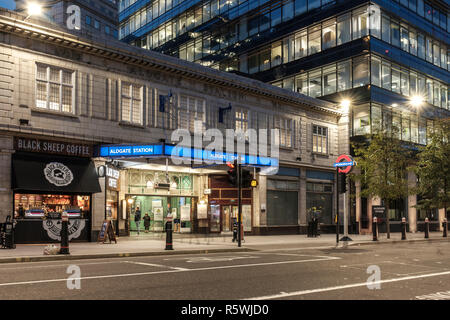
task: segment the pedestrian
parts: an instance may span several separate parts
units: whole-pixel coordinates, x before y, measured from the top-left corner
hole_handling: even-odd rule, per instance
[[[149,213],[146,213],[143,219],[144,221],[145,233],[148,233],[149,232],[150,222],[151,219],[149,215],[147,214]]]
[[[141,216],[141,212],[138,206],[135,211],[135,216],[134,218],[137,229],[137,233],[139,236],[140,230],[140,224]]]

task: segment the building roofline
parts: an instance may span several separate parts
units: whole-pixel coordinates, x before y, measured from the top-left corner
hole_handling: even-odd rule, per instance
[[[260,81],[217,70],[156,52],[131,46],[118,40],[108,39],[92,36],[92,38],[81,37],[71,33],[67,30],[50,25],[44,26],[41,21],[31,19],[24,21],[26,16],[0,7],[0,31],[12,33],[18,36],[24,36],[65,47],[91,54],[127,63],[176,73],[194,79],[225,86],[252,93],[261,95],[285,102],[309,107],[317,111],[339,116],[341,114],[335,104],[309,97],[298,93],[273,86]]]

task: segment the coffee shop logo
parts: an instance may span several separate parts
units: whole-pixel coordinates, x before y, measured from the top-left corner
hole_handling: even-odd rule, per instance
[[[61,241],[61,228],[62,230],[61,220],[55,220],[49,219],[43,221],[43,227],[46,231],[50,239],[58,241]],[[82,231],[85,227],[85,219],[69,219],[68,230],[69,236],[69,240],[76,239],[80,237]]]
[[[56,186],[60,187],[69,185],[73,180],[73,176],[74,177],[72,172],[68,167],[61,163],[56,162],[52,162],[52,163],[47,164],[44,170],[44,174],[46,179],[51,183]]]

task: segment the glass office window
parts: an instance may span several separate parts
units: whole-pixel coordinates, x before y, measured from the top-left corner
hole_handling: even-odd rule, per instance
[[[426,37],[426,60],[431,63],[433,62],[433,54],[432,43],[432,39],[428,37]]]
[[[417,35],[418,53],[418,57],[424,59],[425,59],[425,38],[423,34],[419,34]]]
[[[323,50],[336,46],[336,19],[325,21],[322,28],[322,40]]]
[[[377,38],[381,38],[381,12],[378,6],[371,5],[368,7],[369,13],[370,33],[372,35],[376,37]]]
[[[320,0],[308,0],[308,9],[309,11],[313,9],[321,7],[320,6]]]
[[[271,13],[271,25],[272,27],[281,23],[281,8],[277,8],[279,9],[272,10]]]
[[[408,0],[400,0],[400,2],[403,6],[408,7]]]
[[[426,121],[424,118],[420,117],[419,119],[418,136],[418,143],[424,145],[426,144]]]
[[[298,33],[295,36],[295,50],[294,48],[295,54],[295,59],[298,59],[307,55],[307,34],[306,30],[305,30]]]
[[[352,81],[351,62],[352,61],[345,61],[337,64],[338,84],[338,91],[342,91],[347,90],[351,88]]]
[[[293,61],[295,57],[295,53],[294,48],[295,50],[295,45],[294,36],[290,36],[289,38],[285,38],[283,41],[283,63],[287,63]]]
[[[358,57],[353,59],[353,85],[354,89],[356,87],[363,86],[369,83],[369,71],[368,58],[369,57],[366,56],[362,57]]]
[[[264,71],[270,69],[270,66],[271,52],[269,48],[264,50],[260,53],[259,61],[260,63],[260,70],[258,71]]]
[[[267,13],[261,14],[259,22],[259,30],[261,31],[266,30],[270,28],[271,19],[270,16],[270,12],[265,12]]]
[[[211,17],[214,17],[218,15],[219,13],[219,0],[213,0],[209,3],[211,3]]]
[[[417,8],[417,0],[409,0],[409,7],[412,11],[416,12]]]
[[[414,29],[410,29],[409,34],[409,52],[414,55],[417,55],[417,35]]]
[[[322,95],[321,88],[322,90],[321,79],[321,71],[319,70],[317,71],[309,72],[309,96],[314,97],[318,97]]]
[[[410,130],[410,121],[409,116],[404,114],[403,116],[402,114],[402,137],[401,137],[403,141],[410,141],[411,137]]]
[[[372,56],[371,63],[371,84],[381,87],[381,61],[379,58],[373,57]]]
[[[295,0],[295,14],[296,16],[306,12],[307,10],[307,0]]]
[[[433,10],[431,6],[427,3],[425,1],[424,9],[425,7],[425,18],[430,21],[432,21],[433,17]]]
[[[433,104],[433,81],[430,79],[426,79],[426,95],[426,99],[429,104]]]
[[[397,139],[401,139],[402,130],[401,127],[401,117],[399,114],[395,113],[393,113],[392,116],[392,130],[394,134],[394,135]]]
[[[257,54],[253,55],[248,58],[248,72],[251,74],[258,72],[259,67],[258,56]]]
[[[353,27],[353,39],[357,39],[365,36],[368,35],[368,14],[366,10],[364,8],[364,11],[360,11],[356,12],[353,13],[352,23]]]
[[[308,87],[307,72],[296,77],[296,90],[297,92],[302,94],[307,95],[309,94],[308,89]]]
[[[410,72],[409,76],[410,92],[410,96],[414,96],[418,94],[417,87],[417,74],[414,72]]]
[[[367,104],[360,106],[354,106],[353,111],[353,131],[354,135],[365,135],[370,133],[370,115],[369,106],[370,105]]]
[[[389,44],[391,40],[390,23],[390,18],[387,16],[383,15],[382,18],[382,24],[381,26],[382,30],[381,34],[382,40],[388,42]]]
[[[436,42],[434,42],[433,45],[433,63],[438,66],[440,66],[440,48],[438,43]]]
[[[345,15],[339,16],[337,19],[337,43],[338,45],[351,41],[351,14],[347,14]]]
[[[320,25],[308,29],[308,54],[310,55],[321,51],[321,30]]]
[[[256,17],[251,19],[250,20],[249,18],[247,27],[248,33],[248,35],[251,36],[257,33],[258,32],[259,18],[260,17]]]
[[[323,95],[331,94],[336,92],[336,66],[334,65],[329,67],[325,67],[323,70],[323,82],[322,80],[323,86]]]
[[[426,78],[423,76],[419,75],[418,78],[418,87],[417,85],[419,95],[423,97],[425,97],[426,93]]]
[[[401,47],[403,51],[409,52],[409,33],[407,27],[403,26],[402,25],[400,29],[401,43]]]
[[[440,56],[441,60],[441,67],[443,68],[447,68],[447,51],[445,47],[441,47],[441,52]]]
[[[434,89],[433,98],[433,105],[436,106],[440,107],[441,100],[440,95],[441,91],[440,90],[440,85],[439,83],[435,81],[433,85],[433,91]]]
[[[283,5],[282,10],[282,19],[283,21],[287,21],[293,18],[294,14],[294,4],[293,0],[291,0],[289,1]]]
[[[440,94],[441,100],[440,107],[446,109],[448,108],[448,100],[447,102],[448,96],[448,90],[446,86],[442,85],[441,86],[441,90]]]
[[[409,74],[408,70],[404,69],[402,69],[401,72],[401,94],[407,96],[409,96],[410,91],[409,86]]]
[[[279,42],[272,45],[271,54],[271,66],[273,67],[281,64],[282,62],[282,44],[283,43]]]
[[[400,29],[398,22],[391,20],[391,44],[395,46],[400,47]]]
[[[424,15],[424,1],[422,0],[417,0],[417,13],[421,16],[423,17]]]
[[[389,63],[385,62],[383,62],[382,65],[382,86],[384,89],[391,90],[391,68]]]
[[[289,90],[294,91],[294,79],[292,76],[291,78],[283,79],[283,88]]]
[[[392,68],[391,73],[392,71],[392,91],[397,93],[401,93],[400,80],[400,70],[398,66],[394,66],[393,64]]]
[[[372,133],[375,133],[381,130],[382,130],[382,107],[378,105],[374,104],[372,104],[371,107],[371,121]]]

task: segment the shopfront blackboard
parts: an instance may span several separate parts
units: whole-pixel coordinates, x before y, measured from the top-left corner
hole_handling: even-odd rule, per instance
[[[102,224],[102,225],[101,229],[99,233],[97,242],[105,242],[108,237],[111,244],[112,240],[113,241],[117,242],[114,231],[113,227],[110,220],[104,220]]]

